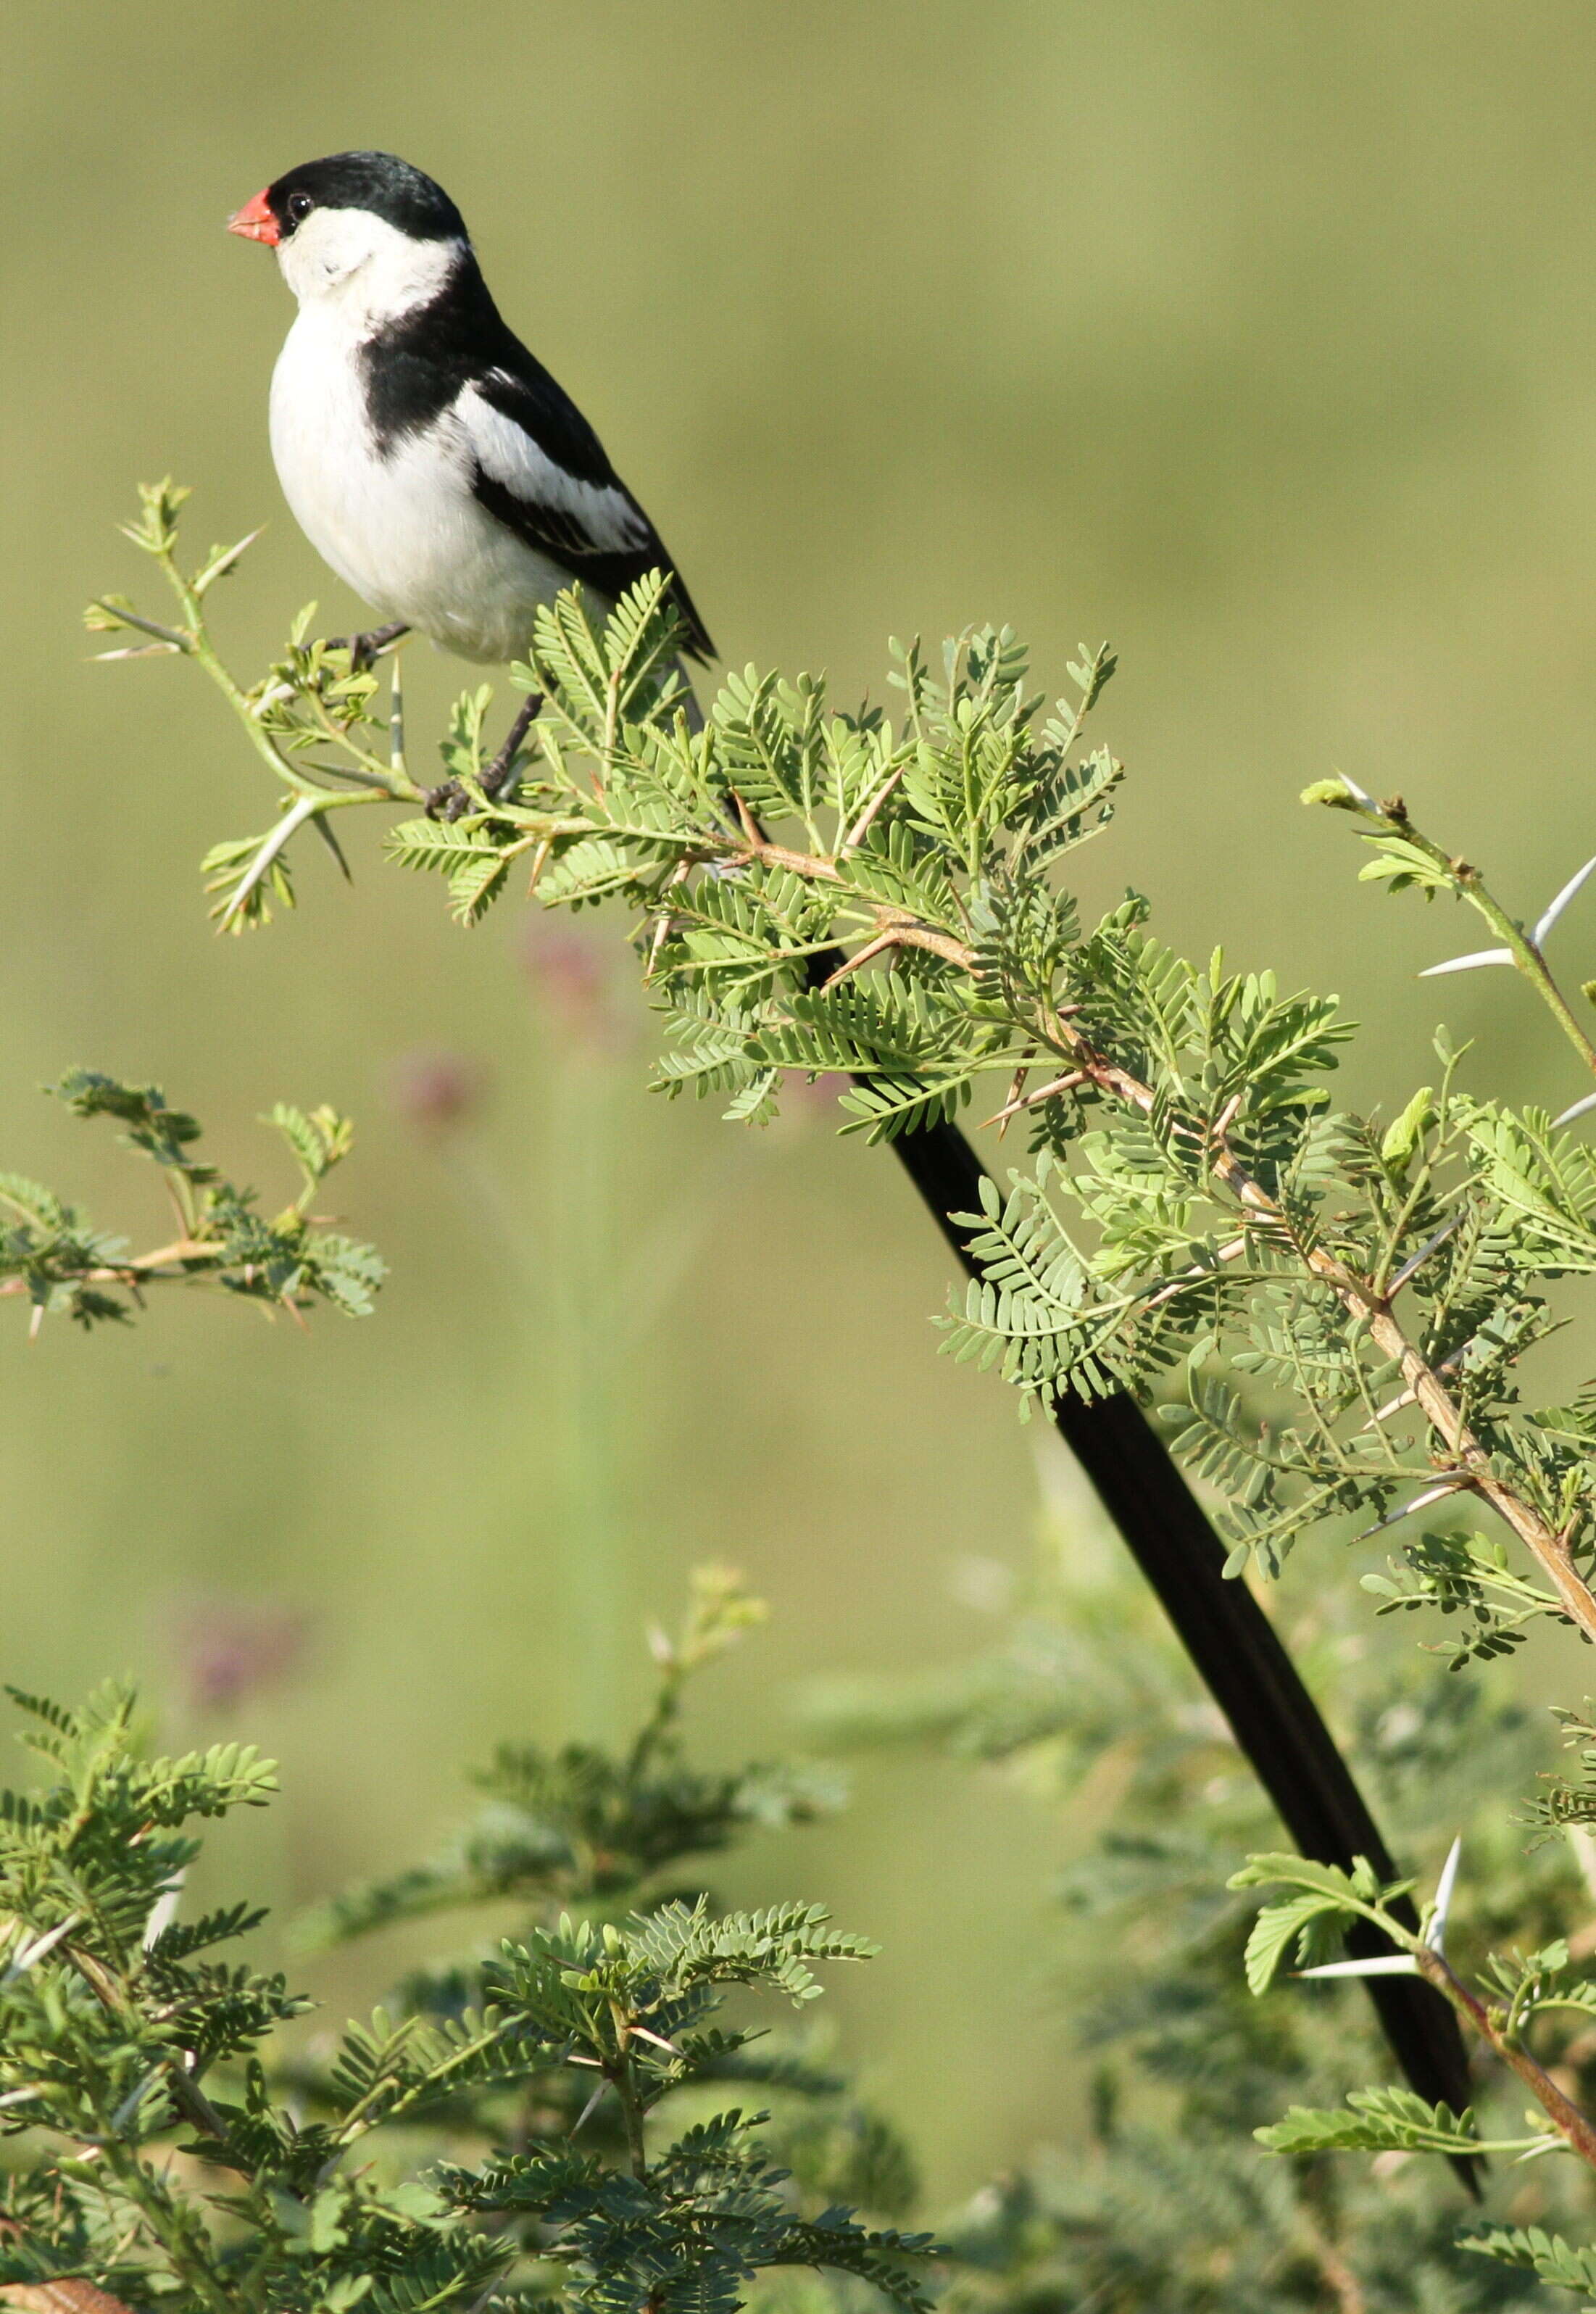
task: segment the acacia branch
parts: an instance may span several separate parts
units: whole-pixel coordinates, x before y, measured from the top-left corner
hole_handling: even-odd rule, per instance
[[[1574,1566],[1568,1533],[1552,1526],[1532,1504],[1499,1475],[1435,1368],[1429,1365],[1392,1312],[1389,1299],[1321,1248],[1302,1243],[1284,1210],[1230,1151],[1223,1135],[1241,1103],[1238,1095],[1205,1134],[1216,1152],[1215,1173],[1248,1214],[1289,1241],[1306,1267],[1329,1287],[1349,1313],[1366,1325],[1376,1346],[1401,1372],[1406,1395],[1419,1409],[1473,1488],[1506,1524],[1547,1574],[1569,1620],[1596,1643],[1596,1595]],[[1067,1011],[1050,1010],[1045,1020],[1016,1023],[1036,1031],[1072,1064],[1070,1072],[1032,1100],[1056,1096],[1084,1082],[1149,1116],[1157,1103],[1153,1089],[1097,1047]],[[878,905],[874,912],[879,932],[843,969],[889,946],[919,947],[967,974],[974,974],[976,955],[969,945],[900,911]],[[749,856],[827,881],[844,881],[833,863],[755,839],[740,847]]]
[[[1468,1481],[1524,1544],[1549,1578],[1569,1619],[1589,1638],[1596,1642],[1596,1596],[1574,1566],[1567,1532],[1553,1528],[1537,1509],[1499,1475],[1438,1373],[1409,1338],[1385,1298],[1322,1248],[1303,1244],[1283,1209],[1221,1143],[1214,1172],[1246,1212],[1287,1239],[1306,1267],[1329,1287],[1348,1312],[1366,1324],[1375,1344],[1399,1369],[1407,1390]],[[1097,1050],[1071,1021],[1054,1016],[1053,1037],[1100,1089],[1151,1115],[1156,1101],[1151,1089]]]
[[[131,1257],[123,1262],[51,1274],[51,1283],[87,1285],[120,1285],[130,1289],[155,1278],[190,1276],[198,1274],[185,1265],[218,1260],[223,1250],[217,1243],[191,1240],[181,1240],[144,1256]],[[31,1281],[24,1275],[0,1279],[0,1296],[24,1295],[32,1290]]]
[[[1504,2031],[1493,2012],[1455,1974],[1442,1956],[1419,1940],[1403,1938],[1414,1953],[1420,1974],[1465,2016],[1495,2053],[1521,2080],[1572,2151],[1592,2169],[1596,2169],[1596,2127],[1529,2052]]]

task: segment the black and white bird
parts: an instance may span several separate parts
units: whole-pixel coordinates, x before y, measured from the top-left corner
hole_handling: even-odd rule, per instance
[[[605,607],[650,570],[675,570],[649,517],[616,473],[595,432],[554,379],[504,322],[485,282],[458,208],[432,178],[390,154],[353,151],[307,163],[279,177],[229,218],[229,230],[272,247],[299,309],[273,371],[269,425],[274,462],[288,505],[313,547],[387,623],[357,641],[364,652],[411,629],[469,660],[503,663],[526,651],[537,607],[577,579]],[[692,656],[712,655],[707,631],[678,576],[672,586]],[[536,704],[530,701],[489,775],[502,781]]]

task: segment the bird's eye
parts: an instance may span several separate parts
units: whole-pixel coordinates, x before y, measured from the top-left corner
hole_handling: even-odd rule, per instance
[[[297,225],[310,213],[313,206],[313,198],[302,191],[291,195],[287,203],[287,214],[291,224]]]

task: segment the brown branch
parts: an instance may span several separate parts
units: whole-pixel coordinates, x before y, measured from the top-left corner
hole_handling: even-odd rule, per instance
[[[1006,1138],[1009,1120],[1016,1109],[1025,1091],[1030,1072],[1030,1064],[1036,1056],[1036,1047],[1032,1045],[1027,1047],[1025,1055],[1014,1070],[1006,1096],[1006,1108],[984,1123],[1000,1125],[999,1140]]]
[[[906,765],[899,764],[886,778],[866,804],[844,836],[839,849],[839,857],[844,857],[860,844],[872,822],[902,778]]]
[[[854,969],[867,956],[892,946],[916,948],[933,954],[968,974],[974,970],[975,952],[968,943],[928,925],[911,912],[885,903],[870,903],[870,914],[875,929],[868,949],[851,958],[845,969]],[[736,848],[742,861],[776,867],[813,880],[839,883],[846,880],[834,861],[775,843],[764,837],[742,799],[733,790],[730,797],[744,827],[744,842]]]
[[[968,973],[974,970],[974,952],[967,944],[952,936],[938,932],[900,911],[877,907],[877,920],[883,920],[895,931],[897,945],[917,948],[932,954]]]
[[[1309,2248],[1336,2301],[1338,2314],[1367,2314],[1367,2301],[1359,2281],[1336,2244],[1305,2209],[1299,2212],[1300,2221]]]
[[[1078,1069],[1060,1076],[1029,1093],[1014,1093],[1006,1105],[983,1122],[984,1126],[998,1125],[1006,1127],[1007,1122],[1018,1114],[1074,1088],[1087,1081],[1085,1072]],[[1016,1083],[1022,1080],[1027,1070],[1023,1066],[1016,1072]]]
[[[226,2145],[226,2124],[178,2057],[172,2058],[161,2069],[186,2117],[221,2146]],[[112,2014],[137,2018],[136,2006],[118,1979],[97,1958],[68,1942],[64,1952],[104,2009]],[[222,2166],[231,2167],[245,2177],[251,2174],[246,2164],[227,2157]]]
[[[1365,1323],[1376,1346],[1398,1367],[1413,1399],[1473,1486],[1521,1541],[1552,1582],[1564,1611],[1586,1637],[1596,1642],[1596,1598],[1574,1565],[1566,1532],[1553,1528],[1535,1508],[1498,1476],[1439,1375],[1406,1336],[1386,1299],[1322,1248],[1301,1243],[1284,1212],[1223,1144],[1222,1135],[1210,1134],[1220,1144],[1215,1171],[1244,1210],[1288,1241],[1306,1267],[1330,1287],[1349,1314]],[[1152,1090],[1100,1054],[1069,1020],[1053,1015],[1053,1039],[1100,1089],[1147,1114],[1155,1106]]]
[[[1362,1287],[1327,1256],[1309,1257],[1348,1308],[1366,1315],[1371,1338],[1387,1356],[1397,1362],[1423,1414],[1443,1440],[1477,1489],[1537,1559],[1555,1587],[1566,1614],[1588,1637],[1596,1639],[1596,1599],[1574,1566],[1566,1531],[1555,1529],[1495,1472],[1486,1453],[1468,1427],[1439,1377],[1410,1342],[1388,1308],[1372,1301]]]
[[[731,799],[743,822],[745,842],[737,847],[740,859],[781,868],[811,879],[839,883],[846,880],[833,861],[772,843],[763,835],[741,799],[733,790]]]
[[[1596,2127],[1528,2052],[1504,2034],[1491,2009],[1464,1984],[1443,1957],[1428,1946],[1417,1946],[1414,1952],[1421,1975],[1464,2014],[1493,2050],[1523,2082],[1565,2142],[1590,2167],[1596,2170]]]
[[[1322,1249],[1301,1244],[1283,1211],[1224,1145],[1224,1132],[1242,1105],[1239,1094],[1208,1129],[1204,1139],[1219,1151],[1215,1171],[1247,1213],[1286,1238],[1306,1267],[1329,1286],[1351,1315],[1366,1324],[1376,1345],[1400,1370],[1406,1388],[1472,1485],[1521,1541],[1548,1577],[1570,1621],[1596,1642],[1596,1597],[1574,1566],[1566,1533],[1553,1527],[1497,1475],[1437,1373],[1406,1335],[1385,1298]],[[1040,1032],[1075,1068],[1052,1089],[1061,1092],[1081,1082],[1148,1115],[1156,1104],[1153,1090],[1093,1046],[1065,1009],[1050,1011]],[[970,944],[926,925],[904,911],[876,903],[872,939],[832,980],[891,946],[916,947],[969,974],[974,972],[975,954]],[[819,881],[845,882],[836,862],[771,843],[735,791],[731,795],[744,831],[740,856]]]
[[[215,1259],[220,1247],[190,1239],[181,1239],[145,1256],[136,1257],[119,1264],[97,1266],[54,1282],[84,1285],[118,1284],[132,1288],[163,1272],[179,1277],[190,1273],[172,1265]],[[31,1282],[24,1276],[0,1280],[0,1296],[22,1295],[31,1292]]]
[[[896,929],[890,929],[877,935],[844,960],[820,984],[818,993],[824,994],[880,954],[898,948],[905,944]]]

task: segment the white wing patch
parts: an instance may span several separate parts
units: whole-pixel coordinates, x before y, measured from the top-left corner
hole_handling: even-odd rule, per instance
[[[542,509],[571,518],[596,552],[608,552],[639,551],[651,543],[651,527],[624,491],[615,485],[597,486],[577,478],[553,462],[516,420],[493,406],[472,385],[464,388],[454,407],[481,471],[533,512]]]

